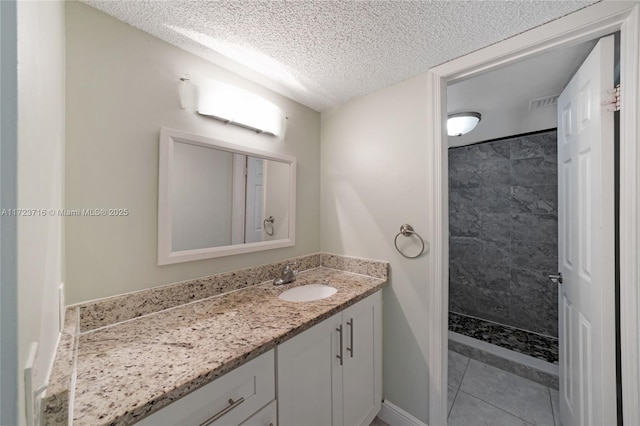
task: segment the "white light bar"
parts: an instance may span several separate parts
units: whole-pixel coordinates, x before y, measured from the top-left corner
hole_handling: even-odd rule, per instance
[[[255,131],[280,137],[284,137],[286,129],[286,118],[282,110],[272,103],[246,90],[214,80],[205,80],[199,84],[198,93],[198,112],[202,115],[209,116],[226,122],[244,127]]]

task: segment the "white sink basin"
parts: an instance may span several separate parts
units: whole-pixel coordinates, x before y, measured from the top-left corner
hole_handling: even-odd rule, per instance
[[[326,298],[331,296],[337,292],[337,288],[322,284],[310,284],[306,285],[295,287],[285,291],[279,295],[280,299],[292,302],[307,302]]]

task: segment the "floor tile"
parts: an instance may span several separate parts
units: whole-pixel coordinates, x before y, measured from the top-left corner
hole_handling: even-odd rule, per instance
[[[460,390],[465,392],[538,426],[553,426],[553,417],[548,388],[544,386],[491,366],[471,359],[461,385]]]
[[[455,340],[449,339],[448,343],[450,350],[464,355],[479,361],[493,366],[517,375],[556,390],[558,389],[559,385],[558,375],[536,369],[512,360],[507,359],[488,351],[461,343]]]
[[[463,355],[453,351],[449,350],[448,353],[448,384],[450,387],[452,386],[457,390],[461,384],[463,376],[467,367],[470,358]]]
[[[369,426],[389,426],[388,424],[377,417],[376,416],[372,422],[371,422]]]
[[[449,417],[448,422],[448,426],[467,426],[471,425],[476,426],[530,426],[530,424],[502,410],[463,392],[459,391]]]
[[[448,386],[447,411],[447,415],[449,415],[451,411],[452,406],[453,406],[456,395],[458,391],[458,388],[451,385]]]
[[[560,420],[559,399],[559,394],[558,390],[553,389],[549,389],[550,393],[552,408],[553,415],[554,417],[554,422],[555,426],[561,426]]]

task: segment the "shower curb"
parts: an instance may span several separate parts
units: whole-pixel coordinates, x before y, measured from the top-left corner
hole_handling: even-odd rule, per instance
[[[559,368],[557,364],[554,364],[482,341],[455,332],[449,331],[448,339],[449,349],[453,351],[509,372],[556,390],[559,388]]]

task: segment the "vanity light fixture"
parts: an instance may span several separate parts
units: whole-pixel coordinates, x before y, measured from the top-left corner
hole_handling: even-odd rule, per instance
[[[178,80],[180,81],[179,85],[179,94],[181,106],[182,109],[186,109],[189,104],[189,84],[190,78],[188,74],[186,74]]]
[[[481,120],[481,114],[477,112],[462,112],[448,115],[447,126],[447,130],[448,136],[461,136],[468,133],[474,129]]]
[[[246,90],[228,84],[213,80],[204,80],[198,86],[198,113],[202,115],[212,117],[216,119],[250,129],[260,133],[264,133],[283,138],[286,130],[286,118],[282,110],[272,103],[257,95]]]

